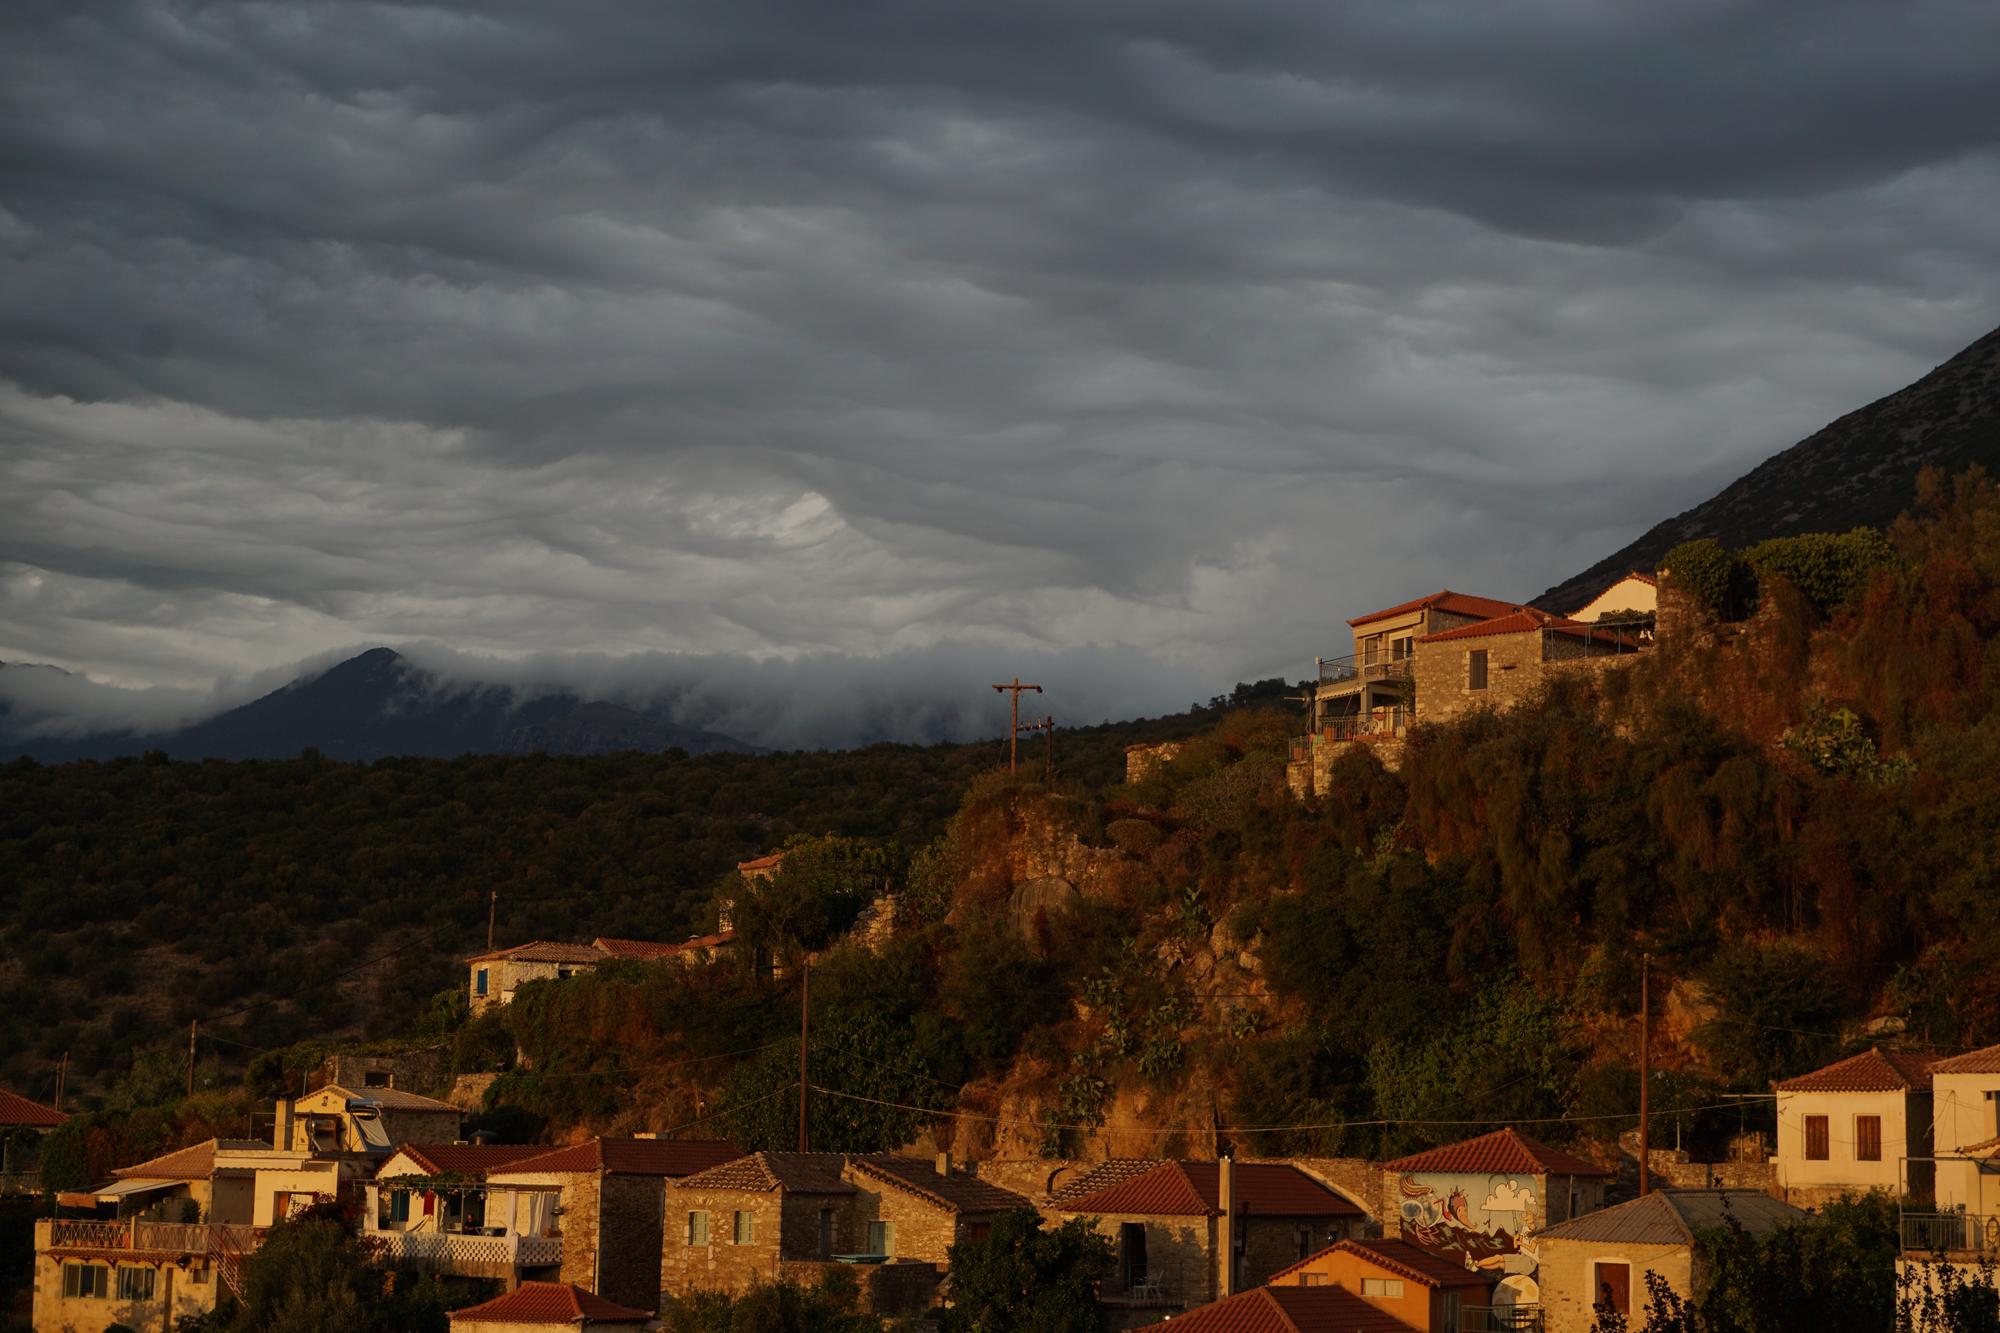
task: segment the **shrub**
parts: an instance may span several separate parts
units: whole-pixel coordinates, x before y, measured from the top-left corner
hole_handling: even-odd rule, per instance
[[[1887,538],[1874,528],[1860,527],[1843,534],[1809,533],[1763,541],[1742,554],[1744,560],[1757,575],[1780,575],[1791,581],[1823,615],[1847,603],[1874,571],[1894,557]]]
[[[1670,574],[1673,582],[1720,619],[1734,619],[1741,615],[1750,603],[1751,583],[1749,572],[1738,555],[1728,550],[1713,538],[1699,538],[1679,545],[1668,551],[1661,563],[1662,570]]]

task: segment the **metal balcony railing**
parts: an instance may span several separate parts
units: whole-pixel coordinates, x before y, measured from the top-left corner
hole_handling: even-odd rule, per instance
[[[1937,1213],[1903,1213],[1900,1219],[1902,1249],[1909,1252],[1932,1253],[1973,1252],[2000,1257],[2000,1216],[1957,1212]]]
[[[1322,684],[1344,683],[1349,681],[1394,680],[1408,679],[1414,658],[1377,653],[1352,655],[1319,659],[1319,679]]]
[[[1469,1305],[1461,1308],[1456,1333],[1543,1333],[1545,1326],[1544,1312],[1540,1304],[1498,1305]]]

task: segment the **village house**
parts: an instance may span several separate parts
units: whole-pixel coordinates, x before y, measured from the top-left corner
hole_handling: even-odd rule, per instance
[[[400,1143],[452,1143],[459,1139],[464,1112],[449,1103],[400,1089],[381,1087],[353,1090],[338,1084],[329,1084],[300,1097],[278,1102],[274,1138],[276,1147],[319,1154],[360,1153],[382,1160]]]
[[[448,1317],[453,1333],[545,1333],[554,1328],[594,1330],[598,1333],[638,1333],[652,1324],[650,1312],[617,1304],[588,1291],[567,1284],[532,1281],[489,1301],[452,1312]]]
[[[1263,1286],[1188,1310],[1171,1318],[1172,1333],[1411,1333],[1411,1326],[1393,1314],[1344,1289],[1330,1286]]]
[[[1776,1083],[1777,1181],[1787,1201],[1808,1208],[1844,1194],[1878,1190],[1895,1195],[1931,1193],[1932,1058],[1872,1048],[1820,1069]]]
[[[1463,1327],[1480,1325],[1466,1319],[1468,1312],[1480,1317],[1489,1312],[1496,1276],[1439,1258],[1401,1238],[1344,1239],[1271,1276],[1268,1285],[1275,1287],[1336,1287],[1352,1293],[1420,1333],[1460,1333]]]
[[[841,1177],[859,1191],[854,1198],[855,1221],[865,1236],[863,1251],[886,1261],[913,1260],[943,1267],[948,1265],[951,1245],[984,1240],[1000,1213],[1034,1207],[1029,1199],[963,1171],[955,1171],[949,1154],[939,1154],[935,1160],[884,1155],[849,1156]]]
[[[1365,1210],[1295,1166],[1283,1163],[1238,1163],[1227,1157],[1217,1161],[1166,1161],[1150,1170],[1066,1201],[1060,1211],[1087,1219],[1115,1244],[1116,1268],[1099,1290],[1108,1318],[1157,1318],[1159,1311],[1204,1303],[1265,1282],[1271,1275],[1328,1244],[1356,1233],[1365,1221]]]
[[[39,1191],[39,1141],[43,1133],[61,1124],[67,1117],[55,1110],[0,1088],[0,1193]]]
[[[1384,1195],[1393,1211],[1383,1219],[1385,1235],[1399,1237],[1448,1262],[1475,1269],[1495,1279],[1491,1302],[1531,1320],[1540,1296],[1536,1251],[1530,1238],[1547,1225],[1575,1218],[1602,1206],[1606,1184],[1616,1173],[1584,1158],[1545,1146],[1510,1127],[1384,1163]]]
[[[1691,1298],[1703,1275],[1695,1244],[1698,1233],[1735,1224],[1751,1235],[1764,1235],[1780,1227],[1808,1220],[1807,1213],[1755,1190],[1705,1189],[1701,1190],[1661,1190],[1543,1229],[1531,1241],[1539,1254],[1545,1333],[1587,1333],[1601,1308],[1629,1319],[1641,1313],[1646,1305],[1646,1273],[1658,1273],[1679,1296]]]
[[[735,938],[725,925],[724,930],[675,943],[600,937],[585,945],[540,940],[480,954],[467,959],[469,1010],[475,1016],[493,1007],[511,1003],[519,987],[533,981],[559,980],[591,972],[611,960],[652,963],[672,959],[706,961]]]
[[[705,1290],[739,1291],[781,1279],[790,1264],[828,1262],[837,1254],[864,1254],[869,1237],[855,1229],[848,1201],[860,1191],[844,1177],[846,1159],[840,1154],[761,1152],[741,1157],[677,1181],[668,1191],[662,1253],[662,1287],[670,1291]]]
[[[669,1183],[740,1157],[740,1150],[724,1141],[635,1138],[600,1138],[539,1153],[487,1170],[486,1189],[511,1194],[513,1214],[530,1230],[554,1217],[560,1241],[559,1280],[635,1308],[655,1309],[661,1289],[662,1229]]]
[[[497,1279],[511,1288],[530,1276],[554,1277],[559,1270],[562,1241],[555,1233],[554,1192],[537,1187],[493,1191],[486,1182],[488,1173],[549,1151],[542,1145],[401,1144],[366,1186],[361,1231],[385,1264],[445,1275]]]
[[[1920,1259],[1941,1257],[1960,1266],[1972,1277],[1981,1259],[2000,1259],[2000,1045],[1930,1061],[1927,1067],[1930,1095],[1927,1110],[1932,1131],[1932,1163],[1911,1162],[1906,1173],[1913,1208],[1906,1207],[1901,1215],[1902,1250]],[[1927,1167],[1931,1172],[1933,1203],[1924,1203],[1922,1185]]]
[[[1622,622],[1628,615],[1644,617],[1656,614],[1658,605],[1658,581],[1655,575],[1634,571],[1623,576],[1588,602],[1569,614],[1569,619],[1582,623],[1594,623],[1609,617]]]

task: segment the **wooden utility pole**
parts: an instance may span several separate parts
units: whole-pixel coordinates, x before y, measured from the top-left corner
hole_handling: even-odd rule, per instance
[[[1025,684],[1020,682],[1017,675],[1011,683],[992,685],[996,692],[1011,692],[1010,709],[1010,727],[1009,772],[1015,771],[1018,763],[1019,707],[1020,694],[1024,691],[1031,690],[1042,694],[1043,688],[1037,684]]]
[[[54,1108],[60,1114],[64,1096],[67,1067],[69,1060],[69,1052],[65,1049],[60,1060],[56,1080]]]
[[[798,1151],[802,1153],[809,1151],[808,1112],[809,1066],[808,1062],[809,1034],[810,957],[801,964],[801,1027],[799,1061],[798,1118]]]
[[[194,1087],[198,1020],[191,1020],[188,1048],[187,1067],[187,1095],[192,1098]]]
[[[1021,725],[1017,728],[1017,732],[1033,733],[1040,732],[1045,735],[1044,784],[1052,783],[1053,765],[1053,732],[1055,724],[1052,717],[1045,717],[1040,720]]]
[[[1650,1192],[1649,1076],[1650,1072],[1650,993],[1649,977],[1650,953],[1642,953],[1641,1039],[1639,1055],[1640,1088],[1639,1093],[1639,1193],[1642,1198]]]
[[[489,917],[486,944],[487,951],[491,952],[494,946],[495,921],[497,910],[497,886],[489,890]]]

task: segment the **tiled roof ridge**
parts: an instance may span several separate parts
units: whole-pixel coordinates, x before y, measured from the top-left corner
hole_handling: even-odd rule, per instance
[[[68,1118],[66,1114],[5,1089],[0,1089],[0,1125],[31,1127],[50,1127],[61,1124]]]
[[[468,963],[517,959],[530,950],[557,951],[565,955],[545,961],[594,961],[603,957],[602,952],[589,945],[573,944],[569,942],[537,939],[499,949],[494,949],[466,958]]]
[[[1542,629],[1570,630],[1588,628],[1580,622],[1532,608],[1520,608],[1502,615],[1422,636],[1416,640],[1420,644],[1519,633]]]
[[[485,1302],[452,1312],[452,1323],[467,1322],[577,1324],[587,1319],[621,1322],[639,1322],[651,1319],[651,1312],[618,1304],[587,1290],[562,1282],[525,1281],[513,1290]]]
[[[445,1101],[402,1089],[381,1087],[356,1089],[340,1083],[328,1083],[305,1095],[310,1096],[327,1091],[339,1092],[356,1101],[373,1101],[391,1109],[448,1111],[463,1114],[462,1108]]]
[[[1852,1091],[1911,1091],[1923,1089],[1938,1065],[1948,1062],[1929,1055],[1883,1049],[1880,1045],[1872,1045],[1862,1051],[1812,1071],[1773,1083],[1774,1091],[1827,1092]]]
[[[1383,1164],[1383,1170],[1416,1171],[1472,1170],[1515,1171],[1530,1174],[1612,1176],[1614,1172],[1579,1156],[1549,1147],[1508,1126],[1487,1134],[1411,1154]],[[1479,1156],[1490,1149],[1502,1156]]]
[[[1356,627],[1385,618],[1435,606],[1443,606],[1454,598],[1463,607],[1474,608],[1452,612],[1456,614],[1472,614],[1487,618],[1508,614],[1510,611],[1523,609],[1523,604],[1443,589],[1435,593],[1350,619],[1347,623],[1351,627]]]
[[[1980,1073],[2000,1072],[2000,1043],[1935,1059],[1928,1069],[1929,1074]]]

